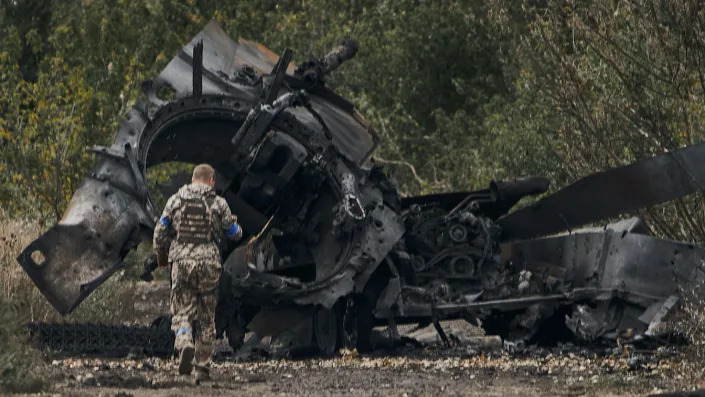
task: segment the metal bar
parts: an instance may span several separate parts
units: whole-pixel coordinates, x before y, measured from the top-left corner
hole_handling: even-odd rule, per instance
[[[404,314],[398,317],[417,317],[432,316],[433,314],[446,315],[462,311],[470,311],[486,309],[513,310],[524,308],[536,303],[557,302],[568,303],[581,300],[593,298],[598,295],[599,291],[593,288],[583,288],[581,289],[576,289],[568,293],[543,296],[535,296],[486,301],[482,302],[462,303],[453,303],[438,305],[405,305],[399,311]]]
[[[499,220],[498,224],[502,227],[504,240],[526,239],[553,234],[619,215],[623,213],[677,199],[698,192],[705,184],[705,170],[702,166],[705,162],[705,142],[666,153],[628,165],[588,176],[537,202],[530,206],[512,213]]]
[[[279,91],[281,87],[286,71],[293,56],[293,52],[289,49],[285,48],[281,56],[272,71],[272,75],[274,75],[274,78],[269,88],[265,102],[266,105],[271,105],[278,96]]]
[[[200,97],[202,94],[202,90],[203,62],[203,40],[201,40],[193,47],[192,82],[192,88],[193,86],[192,95],[195,97]]]

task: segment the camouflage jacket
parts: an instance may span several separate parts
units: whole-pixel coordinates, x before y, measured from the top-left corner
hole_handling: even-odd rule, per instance
[[[227,202],[221,197],[213,194],[211,186],[196,183],[183,186],[178,192],[169,198],[154,233],[153,240],[154,249],[158,252],[169,252],[169,262],[184,260],[190,260],[220,263],[221,259],[217,243],[219,239],[228,238],[237,241],[242,235],[242,229],[233,219]],[[213,238],[211,242],[199,244],[174,241],[177,228],[181,221],[180,211],[183,199],[189,199],[200,198],[207,195],[212,196],[214,200],[206,200],[210,208],[212,219]]]

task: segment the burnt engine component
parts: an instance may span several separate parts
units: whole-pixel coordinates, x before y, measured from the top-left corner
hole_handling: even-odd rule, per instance
[[[696,145],[585,178],[516,212],[509,212],[523,197],[546,193],[550,181],[540,177],[494,182],[485,190],[400,198],[393,184],[371,160],[378,143],[377,136],[352,104],[326,87],[324,77],[357,53],[356,43],[344,40],[330,54],[295,67],[288,49],[278,56],[259,44],[243,40],[234,42],[213,22],[180,51],[155,80],[143,82],[145,99],[136,104],[122,125],[112,146],[91,148],[101,160],[76,191],[62,220],[23,251],[18,261],[57,311],[67,314],[121,266],[126,253],[151,236],[158,213],[146,183],[146,169],[164,162],[209,163],[218,171],[217,192],[225,198],[249,235],[240,246],[222,247],[225,259],[216,318],[217,329],[238,350],[246,330],[276,339],[281,346],[311,345],[328,354],[340,345],[368,349],[372,327],[386,324],[393,333],[399,323],[434,323],[442,337],[439,319],[460,318],[481,322],[488,330],[513,339],[532,340],[546,324],[560,323],[580,340],[590,341],[629,329],[644,335],[674,306],[678,283],[688,280],[702,290],[704,248],[648,236],[637,220],[597,229],[576,229],[639,208],[692,194],[705,184],[702,168],[705,146]],[[161,100],[156,93],[173,90],[174,100]]]

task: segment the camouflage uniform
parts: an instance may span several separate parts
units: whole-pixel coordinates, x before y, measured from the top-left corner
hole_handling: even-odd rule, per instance
[[[206,184],[194,183],[182,187],[178,192],[169,199],[154,233],[154,247],[157,252],[167,252],[171,266],[171,307],[173,315],[172,328],[176,335],[175,347],[179,352],[187,346],[191,347],[195,339],[195,356],[194,363],[197,369],[207,368],[211,361],[215,336],[214,321],[217,294],[215,293],[222,267],[220,253],[216,243],[219,238],[226,237],[235,240],[241,238],[242,230],[234,221],[227,203],[222,197],[216,196],[212,188]],[[210,210],[212,225],[211,241],[206,243],[190,243],[180,242],[174,238],[181,222],[182,200],[199,199],[205,197]]]

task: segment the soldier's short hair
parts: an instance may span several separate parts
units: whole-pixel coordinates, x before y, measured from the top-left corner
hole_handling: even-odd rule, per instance
[[[215,171],[213,167],[208,164],[200,164],[195,167],[192,176],[192,180],[196,180],[205,182],[209,182],[210,178],[215,178]]]

